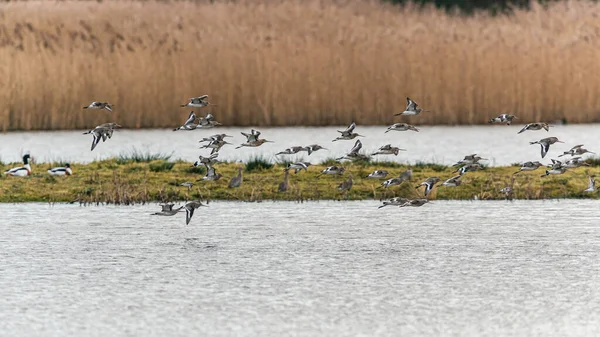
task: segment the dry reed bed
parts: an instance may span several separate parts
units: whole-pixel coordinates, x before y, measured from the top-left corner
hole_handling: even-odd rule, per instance
[[[0,4],[0,121],[2,130],[87,128],[114,119],[126,127],[171,127],[184,121],[189,110],[177,107],[190,97],[207,93],[218,106],[211,111],[226,125],[314,125],[345,124],[352,120],[362,124],[387,124],[395,121],[391,114],[403,110],[407,94],[431,112],[410,120],[418,124],[460,124],[483,123],[496,113],[515,113],[524,121],[565,119],[571,122],[600,122],[599,105],[600,5],[586,2],[570,2],[551,5],[547,10],[535,5],[531,11],[516,11],[513,16],[491,17],[484,13],[471,17],[451,16],[432,8],[421,10],[410,6],[402,7],[367,1],[277,1],[260,0],[210,3],[175,2],[13,2]],[[80,108],[91,100],[107,100],[117,105],[114,116],[103,112],[85,112]]]

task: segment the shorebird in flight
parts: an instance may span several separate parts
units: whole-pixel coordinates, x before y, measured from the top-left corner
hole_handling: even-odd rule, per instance
[[[425,187],[424,195],[427,196],[431,191],[434,187],[440,180],[438,177],[432,177],[428,178],[423,182],[415,187],[417,189],[422,186],[426,186]]]
[[[177,128],[173,129],[173,131],[184,130],[193,130],[196,128],[197,124],[195,123],[196,119],[196,116],[194,112],[192,111],[191,111],[188,118],[184,123],[183,125]]]
[[[288,155],[295,154],[302,151],[309,151],[309,148],[307,147],[298,146],[295,146],[288,148],[283,151],[277,153],[274,155]]]
[[[400,207],[419,207],[429,202],[429,200],[427,199],[413,199],[399,206]]]
[[[365,137],[361,135],[353,132],[356,127],[356,126],[355,122],[352,122],[345,130],[341,131],[337,130],[341,135],[334,139],[333,141],[344,140],[351,140],[357,137]]]
[[[338,166],[330,166],[320,171],[322,172],[318,175],[316,176],[318,177],[322,175],[340,175],[344,173],[345,169],[344,167]]]
[[[253,129],[252,129],[250,134],[249,134],[242,132],[240,133],[245,136],[247,139],[246,143],[241,144],[235,149],[238,149],[242,147],[257,147],[267,142],[272,142],[265,139],[259,139],[258,137],[260,136],[261,132],[257,130]]]
[[[488,123],[506,123],[507,125],[511,125],[513,119],[519,119],[516,116],[508,114],[502,114],[489,120]]]
[[[367,176],[365,178],[377,179],[381,179],[386,177],[389,173],[387,170],[375,170]]]
[[[597,190],[595,186],[595,176],[588,176],[588,185],[587,189],[584,190],[584,192],[594,192]]]
[[[180,208],[173,209],[174,204],[172,203],[169,203],[165,204],[161,204],[162,208],[160,212],[156,212],[151,215],[171,216],[175,215],[176,214],[181,211],[184,207],[184,206],[178,207]]]
[[[543,159],[546,155],[549,149],[550,145],[558,142],[559,143],[564,143],[561,141],[557,139],[559,138],[555,137],[548,137],[534,142],[530,142],[531,145],[535,144],[539,144],[541,147],[541,156]]]
[[[112,106],[110,103],[106,102],[95,102],[95,101],[86,106],[84,106],[83,109],[103,109],[112,112]]]
[[[312,153],[322,149],[324,150],[328,150],[328,149],[321,146],[317,144],[313,144],[306,147],[306,148],[308,152],[308,155],[311,155]]]
[[[446,180],[441,186],[455,187],[460,185],[463,182],[459,179],[463,176],[462,175],[458,175]]]
[[[293,169],[295,174],[296,174],[300,171],[303,170],[307,171],[307,168],[312,165],[310,162],[299,162],[295,163],[291,163],[286,167],[286,171],[287,170]]]
[[[466,155],[463,159],[459,161],[455,164],[453,166],[463,165],[474,164],[478,163],[481,160],[488,160],[485,158],[483,158],[475,154],[470,154],[472,155]]]
[[[216,171],[214,167],[213,167],[209,164],[204,164],[207,169],[207,172],[205,176],[200,179],[196,180],[198,181],[202,180],[213,181],[219,180],[222,176],[222,174],[220,173],[216,173]]]
[[[354,161],[355,160],[363,159],[367,159],[370,158],[366,155],[358,153],[362,147],[362,142],[359,140],[357,140],[352,148],[349,153],[348,152],[345,156],[335,159],[337,160],[341,160],[346,159]]]
[[[536,170],[540,167],[544,165],[538,161],[529,161],[524,163],[523,163],[520,169],[516,172],[513,174],[516,174],[522,171],[531,171]]]
[[[525,125],[518,133],[519,134],[524,132],[528,130],[539,130],[544,129],[547,131],[549,131],[550,126],[551,127],[548,123],[542,122],[537,122],[535,123],[530,123]]]
[[[208,113],[205,117],[200,117],[198,123],[196,127],[196,129],[207,129],[212,128],[216,126],[221,126],[222,124],[214,120],[214,116],[212,114]]]
[[[406,116],[417,115],[423,111],[428,112],[420,108],[417,108],[418,104],[414,101],[408,97],[406,97],[407,101],[407,105],[404,112],[398,113],[393,116]]]
[[[583,148],[583,144],[581,144],[573,147],[568,151],[565,152],[557,157],[561,157],[567,155],[575,156],[576,155],[582,155],[586,153],[595,153]]]
[[[216,106],[216,104],[209,103],[207,100],[208,99],[208,95],[201,95],[203,96],[192,98],[190,98],[189,102],[186,104],[179,105],[182,107],[187,107],[187,106],[191,107],[200,108],[208,106]]]
[[[396,123],[390,126],[389,126],[385,132],[386,133],[390,131],[406,131],[410,130],[412,131],[419,132],[419,129],[411,125],[404,123]]]
[[[186,213],[186,224],[187,226],[190,222],[195,210],[200,207],[203,206],[207,206],[200,201],[191,201],[184,205]]]
[[[394,198],[392,198],[387,201],[383,201],[383,205],[379,206],[378,208],[380,209],[386,206],[400,206],[410,201],[410,200],[406,198],[396,197]]]
[[[372,154],[373,155],[388,154],[392,154],[397,156],[399,153],[399,151],[407,151],[404,149],[402,149],[398,147],[394,147],[390,145],[392,144],[387,144],[381,147],[380,147],[378,151]]]

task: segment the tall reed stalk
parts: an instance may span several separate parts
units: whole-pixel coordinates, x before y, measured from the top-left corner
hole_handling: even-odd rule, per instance
[[[582,1],[563,2],[550,5],[547,9],[534,4],[531,11],[517,10],[510,16],[492,16],[482,13],[471,16],[449,15],[433,8],[401,7],[375,1],[275,0],[197,2],[107,1],[103,2],[45,1],[0,3],[0,129],[12,130],[89,128],[113,120],[128,128],[177,126],[187,118],[189,110],[178,106],[194,96],[208,94],[217,107],[203,109],[199,114],[209,111],[224,125],[342,125],[354,120],[360,124],[386,124],[401,120],[391,115],[404,109],[406,96],[410,96],[428,111],[410,121],[419,124],[484,124],[491,116],[501,113],[517,114],[521,122],[565,120],[578,123],[600,121],[600,19],[600,5]],[[93,100],[114,102],[115,113],[80,109]]]

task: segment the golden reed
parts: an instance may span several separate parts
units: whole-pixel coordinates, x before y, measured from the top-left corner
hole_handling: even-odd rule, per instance
[[[484,14],[467,17],[447,14],[437,9],[393,6],[376,1],[280,0],[233,1],[232,3],[109,1],[102,2],[46,1],[0,3],[0,121],[2,130],[89,128],[113,119],[126,127],[172,127],[180,125],[187,117],[189,109],[178,107],[190,97],[207,94],[218,107],[201,109],[198,115],[210,110],[223,125],[342,125],[354,120],[360,124],[388,124],[401,119],[391,115],[404,109],[407,94],[429,112],[409,120],[419,124],[481,124],[498,113],[512,113],[521,118],[520,122],[565,120],[573,122],[600,122],[600,5],[581,1],[553,4],[546,9],[535,5],[531,11],[517,10],[514,15],[494,17]],[[114,118],[107,112],[80,108],[95,100],[115,103]]]

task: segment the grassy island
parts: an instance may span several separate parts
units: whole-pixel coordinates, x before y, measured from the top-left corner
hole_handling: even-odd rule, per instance
[[[278,184],[283,181],[286,163],[272,163],[259,157],[246,163],[216,163],[215,168],[224,177],[217,181],[199,181],[205,174],[205,167],[193,167],[190,163],[182,161],[175,162],[148,156],[148,158],[118,158],[83,164],[70,163],[74,174],[70,176],[50,176],[46,169],[62,165],[58,163],[33,164],[31,177],[14,177],[0,174],[0,202],[61,202],[129,204],[151,202],[199,199],[206,200],[231,200],[246,201],[279,200],[303,201],[308,200],[346,200],[385,199],[395,197],[417,198],[423,196],[423,188],[414,188],[428,177],[437,176],[443,181],[456,175],[456,167],[428,164],[418,164],[409,166],[385,162],[342,163],[347,170],[342,176],[332,175],[317,176],[327,165],[341,165],[332,161],[322,162],[296,174],[290,171],[288,192],[278,192]],[[437,186],[429,195],[429,199],[483,200],[504,199],[508,196],[498,191],[507,186],[512,186],[514,199],[597,198],[597,193],[585,193],[589,175],[594,175],[598,170],[598,162],[589,160],[590,165],[570,170],[564,174],[541,177],[544,172],[543,167],[531,172],[524,172],[514,175],[519,166],[497,167],[486,167],[482,170],[467,173],[461,178],[462,184],[456,187]],[[386,189],[380,186],[385,179],[366,179],[366,175],[379,168],[390,172],[387,178],[397,177],[409,167],[413,172],[412,180]],[[229,179],[236,175],[240,164],[243,168],[243,184],[238,188],[228,188]],[[338,191],[337,186],[343,181],[348,179],[350,173],[353,177],[353,186],[347,194]],[[10,164],[0,163],[0,170],[4,171],[23,164],[16,163]],[[195,183],[190,189],[179,185],[188,181]]]

